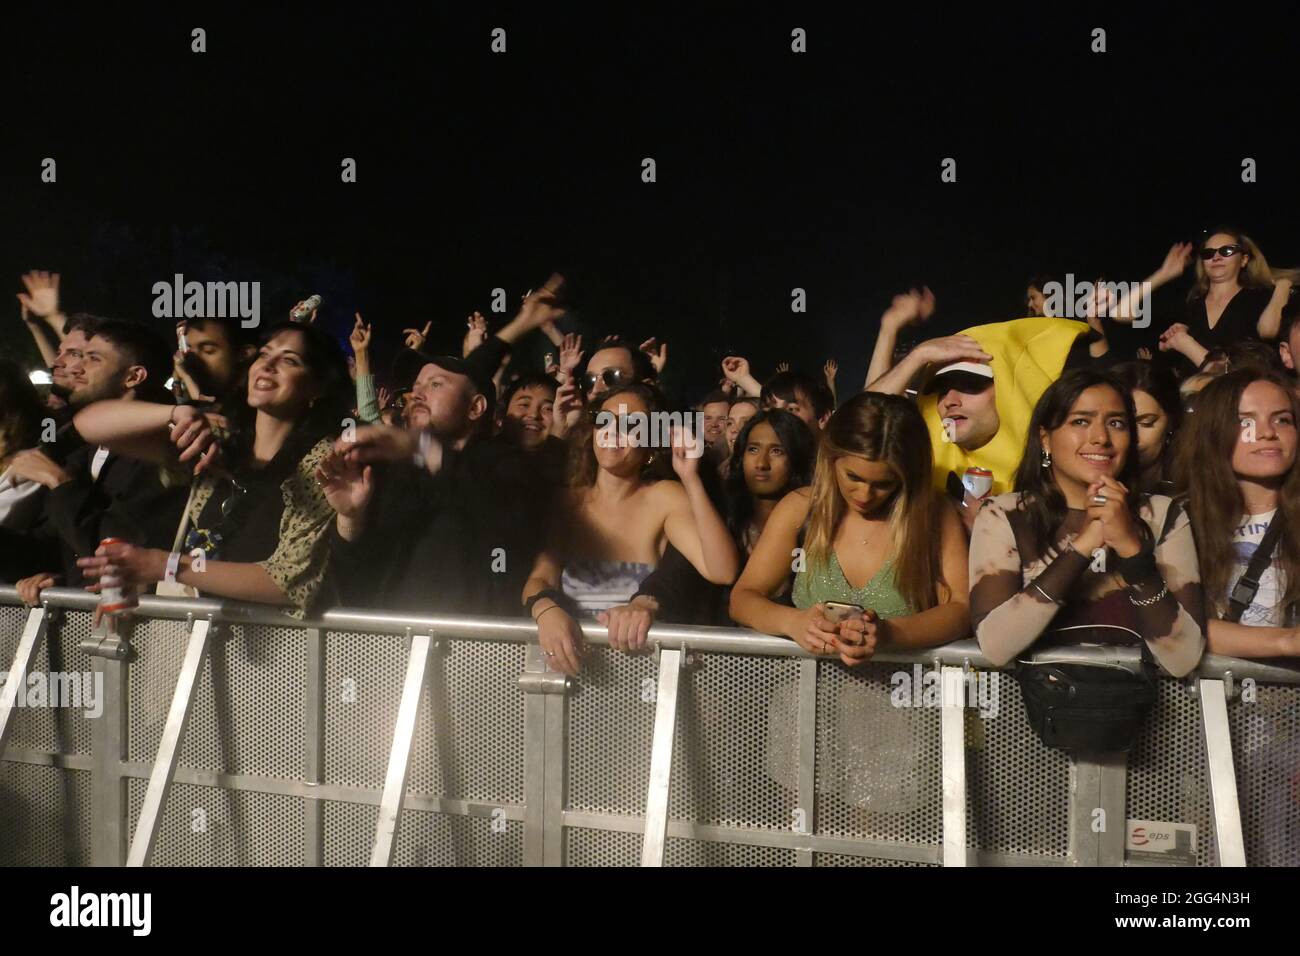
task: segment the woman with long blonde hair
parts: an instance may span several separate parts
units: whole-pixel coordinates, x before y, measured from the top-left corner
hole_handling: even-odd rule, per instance
[[[961,638],[969,631],[966,537],[959,517],[931,487],[931,447],[923,419],[913,404],[900,396],[864,392],[840,407],[828,422],[819,447],[813,485],[789,493],[774,509],[730,599],[730,614],[737,623],[768,633],[788,637],[812,653],[837,656],[849,666],[864,663],[881,643],[894,647],[932,647]],[[794,570],[793,608],[768,598]]]

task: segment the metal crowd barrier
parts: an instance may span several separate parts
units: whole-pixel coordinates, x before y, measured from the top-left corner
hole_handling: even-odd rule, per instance
[[[1211,658],[1188,680],[1162,679],[1157,708],[1133,754],[1072,758],[1041,746],[1028,725],[1014,679],[991,668],[972,641],[911,654],[881,654],[861,669],[813,658],[788,641],[737,629],[655,626],[650,653],[629,655],[608,649],[601,626],[584,627],[591,648],[577,681],[547,672],[528,620],[410,616],[343,609],[303,623],[250,604],[146,597],[122,641],[91,631],[95,596],[66,588],[46,590],[41,608],[25,609],[12,587],[0,587],[0,667],[9,666],[0,708],[0,865],[736,865],[740,866],[1139,865],[1125,849],[1130,820],[1192,825],[1196,840],[1183,846],[1183,865],[1295,864],[1300,856],[1300,672],[1255,662]],[[92,675],[79,703],[65,680],[63,707],[41,706],[33,689],[43,674],[50,693],[60,674]],[[1078,648],[1067,657],[1135,663],[1131,650]]]

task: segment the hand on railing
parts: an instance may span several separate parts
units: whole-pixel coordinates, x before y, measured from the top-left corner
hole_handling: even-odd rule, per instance
[[[18,580],[16,586],[19,598],[28,606],[34,607],[40,604],[40,594],[43,589],[54,586],[62,576],[51,572],[43,572]]]
[[[888,625],[886,621],[880,619],[873,609],[868,608],[861,617],[850,617],[840,622],[838,628],[838,641],[841,661],[847,666],[857,666],[870,660],[878,644],[885,639],[883,635]]]
[[[582,657],[585,652],[585,644],[581,630],[576,621],[560,605],[554,605],[537,614],[538,640],[548,665],[552,669],[575,677],[580,670]]]
[[[637,652],[643,650],[647,642],[648,632],[654,621],[658,603],[653,599],[643,595],[634,598],[629,604],[617,606],[597,613],[596,617],[598,622],[607,626],[610,646],[618,650],[629,652]]]

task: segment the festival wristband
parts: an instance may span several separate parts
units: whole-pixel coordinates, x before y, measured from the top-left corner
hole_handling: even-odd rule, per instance
[[[176,584],[177,575],[179,568],[182,556],[181,552],[171,552],[168,557],[164,575],[163,582],[170,585]]]

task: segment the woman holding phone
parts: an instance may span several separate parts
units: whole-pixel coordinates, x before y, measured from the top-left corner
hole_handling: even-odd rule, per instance
[[[730,614],[738,623],[766,633],[788,637],[813,654],[838,657],[848,666],[864,663],[881,644],[899,648],[934,647],[960,638],[968,632],[966,541],[960,519],[931,487],[931,454],[926,427],[914,404],[899,396],[864,392],[843,405],[829,420],[819,447],[812,486],[788,493],[774,509],[731,596]],[[775,602],[770,597],[794,570],[793,607]]]

